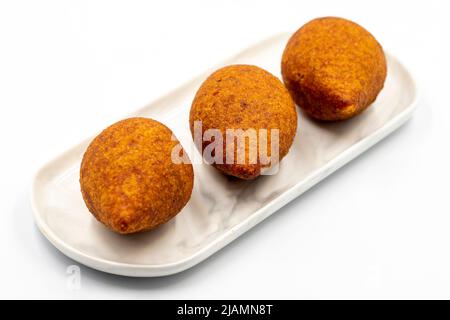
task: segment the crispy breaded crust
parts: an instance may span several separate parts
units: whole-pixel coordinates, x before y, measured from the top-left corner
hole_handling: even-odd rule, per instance
[[[101,222],[109,228],[123,234],[132,233],[152,229],[174,217],[183,208],[190,198],[193,186],[193,170],[191,164],[174,164],[171,159],[172,148],[179,143],[171,140],[172,133],[170,129],[155,120],[143,118],[130,118],[116,123],[107,128],[96,137],[90,144],[85,153],[81,164],[80,175],[80,182],[82,194],[86,204],[91,213]]]
[[[258,67],[249,65],[233,65],[219,69],[208,77],[200,87],[193,101],[190,112],[190,125],[192,134],[194,135],[194,121],[202,121],[202,129],[203,133],[208,129],[219,129],[225,139],[227,129],[239,129],[246,130],[252,128],[256,130],[267,129],[269,134],[268,141],[268,153],[270,157],[270,129],[279,129],[279,156],[280,160],[287,154],[295,136],[297,125],[297,116],[295,104],[281,81],[270,73]],[[223,153],[224,157],[223,164],[214,164],[216,168],[226,174],[245,179],[253,179],[261,175],[261,169],[268,165],[261,165],[260,161],[254,164],[249,162],[249,147],[246,143],[245,154],[246,163],[238,164],[236,155],[234,163],[226,164],[226,152]],[[204,149],[210,142],[204,142],[202,148]],[[226,150],[226,144],[224,140],[224,150]]]
[[[332,17],[325,17],[312,20],[300,28],[289,40],[282,57],[282,75],[285,84],[297,104],[311,117],[321,120],[342,120],[350,118],[362,112],[374,101],[383,87],[387,71],[385,56],[382,48],[375,38],[367,31],[356,23],[345,19]]]

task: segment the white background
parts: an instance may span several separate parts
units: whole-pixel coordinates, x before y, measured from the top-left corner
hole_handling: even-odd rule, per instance
[[[287,298],[450,298],[450,210],[449,206],[450,124],[449,84],[450,62],[450,7],[448,1],[224,1],[55,1],[0,1],[0,215],[0,298],[7,298]],[[34,224],[29,202],[29,189],[32,175],[41,164],[83,139],[253,43],[281,31],[294,31],[313,17],[335,15],[355,20],[374,34],[385,48],[400,58],[416,75],[422,92],[418,111],[410,122],[372,149],[310,190],[224,249],[193,269],[171,277],[151,279],[135,279],[104,274],[81,266],[82,281],[80,290],[71,290],[67,285],[66,267],[75,263],[54,249],[39,232]]]

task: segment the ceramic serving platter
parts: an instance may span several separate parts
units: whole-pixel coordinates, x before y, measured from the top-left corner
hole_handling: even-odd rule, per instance
[[[141,277],[150,277],[174,274],[192,267],[216,252],[275,212],[280,208],[387,136],[404,123],[412,114],[416,106],[417,92],[414,80],[406,68],[393,56],[387,54],[388,74],[384,88],[372,106],[360,115],[348,121],[335,123],[321,123],[311,120],[299,111],[298,131],[289,153],[282,161],[277,175],[262,176],[253,181],[242,181],[228,178],[206,164],[194,164],[195,179],[192,197],[184,209],[172,220],[153,231],[125,236],[113,233],[94,219],[84,204],[79,188],[79,168],[82,156],[90,140],[82,142],[48,163],[37,172],[33,183],[32,204],[37,225],[48,240],[64,254],[84,265],[113,274]],[[157,100],[129,115],[148,117],[161,121],[173,130],[192,159],[196,150],[193,145],[188,123],[190,104],[198,87],[210,72],[221,66],[231,64],[255,64],[280,77],[280,59],[289,34],[279,34],[253,46]]]

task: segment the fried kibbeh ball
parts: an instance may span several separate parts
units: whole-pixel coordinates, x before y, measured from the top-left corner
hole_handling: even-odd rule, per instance
[[[195,122],[201,122],[202,143],[195,143],[202,153],[212,141],[205,140],[205,132],[210,129],[219,130],[223,140],[222,162],[216,161],[212,165],[223,173],[229,175],[243,179],[250,180],[259,176],[263,170],[275,165],[287,154],[295,136],[297,128],[297,113],[295,104],[282,82],[270,73],[258,67],[250,65],[231,65],[217,70],[206,79],[197,91],[190,110],[190,128],[195,142]],[[272,153],[272,134],[277,128],[278,132],[277,142],[279,147]],[[231,144],[232,139],[227,140],[227,130],[235,130],[237,139]],[[245,134],[249,128],[256,133],[256,139],[246,138]],[[245,147],[239,147],[238,139],[240,136],[245,138]],[[234,161],[227,160],[227,153],[235,156],[228,158]],[[260,155],[267,156],[264,161]],[[262,131],[264,138],[259,138]],[[267,130],[265,135],[261,128]],[[256,157],[252,151],[257,150]]]
[[[326,17],[312,20],[300,28],[289,40],[282,56],[282,74],[284,82],[298,106],[310,116],[319,120],[331,121],[348,119],[360,113],[373,103],[384,85],[387,72],[386,60],[382,47],[372,35],[362,27],[351,21],[342,18]]]
[[[133,233],[152,229],[166,222],[175,216],[186,204],[190,198],[193,186],[193,170],[191,162],[178,164],[173,162],[171,156],[173,148],[180,142],[172,139],[172,131],[157,121],[145,118],[130,118],[118,122],[105,129],[89,145],[82,160],[80,172],[80,182],[82,195],[89,211],[102,223],[113,231],[123,234]]]

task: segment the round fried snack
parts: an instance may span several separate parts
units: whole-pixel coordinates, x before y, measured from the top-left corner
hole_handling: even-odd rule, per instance
[[[287,90],[279,79],[263,69],[249,65],[231,65],[218,70],[208,77],[200,87],[193,101],[190,112],[190,127],[195,142],[205,159],[206,149],[216,138],[208,140],[206,131],[214,130],[218,131],[222,137],[223,148],[220,157],[215,152],[211,152],[215,159],[212,164],[223,173],[243,179],[253,179],[261,175],[262,170],[274,166],[287,154],[295,136],[297,125],[297,115],[295,105]],[[195,123],[201,123],[201,142],[196,141]],[[230,129],[233,133],[229,137]],[[239,138],[243,142],[239,145]]]
[[[362,112],[374,101],[383,87],[387,72],[386,59],[382,48],[375,38],[367,31],[356,23],[340,18],[326,17],[312,20],[300,28],[289,40],[282,56],[282,74],[284,82],[298,106],[313,118],[329,121],[348,119]]]
[[[193,186],[193,169],[190,163],[174,163],[171,158],[172,150],[179,143],[176,139],[172,139],[172,133],[170,129],[155,120],[143,118],[130,118],[118,122],[105,129],[90,144],[85,153],[81,164],[80,177],[81,191],[85,202],[90,212],[101,222],[109,228],[119,233],[126,234],[152,229],[166,222],[176,215],[183,208],[190,198]]]

